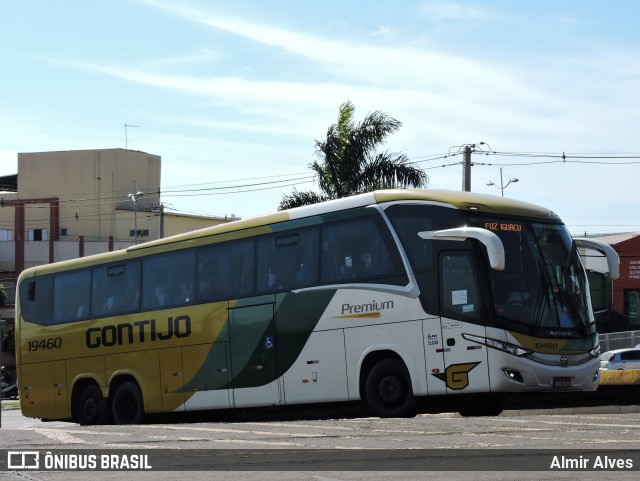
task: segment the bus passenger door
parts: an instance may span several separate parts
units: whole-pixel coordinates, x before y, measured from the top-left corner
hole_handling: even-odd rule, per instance
[[[445,251],[440,253],[439,261],[440,275],[440,301],[442,336],[442,348],[444,355],[444,371],[435,375],[446,385],[447,393],[487,392],[489,388],[488,358],[485,346],[469,340],[469,336],[486,337],[483,300],[473,257],[471,251]]]
[[[236,306],[230,309],[230,336],[233,397],[235,407],[280,405],[281,401],[281,391],[278,379],[274,318],[275,306],[272,296],[268,296],[268,301],[261,297],[264,303],[257,303],[251,306]]]
[[[181,347],[170,348],[162,349],[159,355],[161,376],[161,390],[163,411],[167,412],[180,411],[185,411],[185,398],[183,389],[184,385],[184,377]]]

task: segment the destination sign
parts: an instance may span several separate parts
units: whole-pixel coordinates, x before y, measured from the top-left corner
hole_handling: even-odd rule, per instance
[[[522,232],[523,228],[522,224],[516,223],[509,223],[489,222],[485,222],[485,229],[493,231],[501,231]]]

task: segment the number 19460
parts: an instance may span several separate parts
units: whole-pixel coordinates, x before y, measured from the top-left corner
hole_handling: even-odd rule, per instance
[[[60,348],[62,344],[62,340],[61,337],[57,337],[53,338],[44,339],[36,340],[32,340],[28,342],[29,347],[29,351],[48,350]]]

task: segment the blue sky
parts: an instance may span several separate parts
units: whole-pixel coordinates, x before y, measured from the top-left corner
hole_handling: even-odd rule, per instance
[[[640,100],[640,44],[637,26],[640,3],[634,0],[607,2],[591,0],[501,0],[477,2],[434,0],[392,2],[375,0],[304,2],[285,1],[147,0],[0,1],[0,175],[17,173],[17,152],[126,147],[162,156],[162,198],[169,207],[182,212],[248,217],[276,210],[281,198],[293,190],[316,189],[308,166],[314,159],[314,140],[323,138],[329,125],[336,122],[339,104],[349,99],[355,104],[357,118],[379,109],[404,123],[384,147],[403,152],[430,176],[430,188],[461,189],[460,145],[486,143],[473,156],[472,191],[501,195],[488,181],[499,184],[501,167],[505,183],[514,176],[520,180],[507,188],[504,195],[550,207],[565,220],[573,234],[640,231],[638,207]]]

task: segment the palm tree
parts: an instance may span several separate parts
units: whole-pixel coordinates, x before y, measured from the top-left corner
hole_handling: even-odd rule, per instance
[[[401,127],[401,122],[380,111],[369,113],[362,122],[356,123],[354,119],[355,108],[350,100],[340,106],[338,122],[330,126],[325,141],[315,141],[315,152],[317,159],[310,166],[314,171],[322,194],[310,191],[300,192],[295,189],[290,196],[285,195],[279,206],[281,210],[348,196],[383,188],[410,187],[425,187],[429,179],[424,172],[408,164],[408,158],[403,153],[377,152],[378,146],[384,143],[388,135],[397,131]]]

